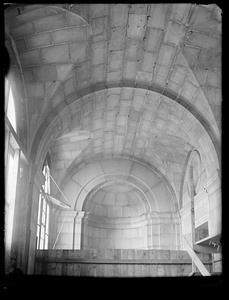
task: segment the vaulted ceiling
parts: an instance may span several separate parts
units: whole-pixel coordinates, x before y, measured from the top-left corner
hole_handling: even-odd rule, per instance
[[[12,69],[16,64],[20,68],[24,86],[27,110],[28,147],[32,156],[36,157],[40,141],[44,138],[51,154],[55,179],[60,183],[69,169],[83,161],[105,155],[132,157],[149,163],[155,166],[169,179],[177,193],[179,193],[181,178],[188,152],[194,148],[198,149],[204,157],[209,168],[212,162],[217,159],[216,154],[220,145],[221,117],[221,18],[220,9],[215,5],[171,4],[79,4],[60,5],[35,5],[13,6],[8,8],[5,15],[6,33],[6,45],[12,57]]]

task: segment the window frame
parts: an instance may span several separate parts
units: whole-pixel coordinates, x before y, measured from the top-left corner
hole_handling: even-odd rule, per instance
[[[42,171],[43,174],[45,178],[45,183],[41,186],[39,195],[38,206],[37,224],[36,243],[36,248],[37,250],[41,250],[48,249],[49,243],[49,232],[50,208],[48,199],[49,198],[45,195],[50,194],[50,182],[49,178],[50,170],[47,160],[46,160],[43,166]]]

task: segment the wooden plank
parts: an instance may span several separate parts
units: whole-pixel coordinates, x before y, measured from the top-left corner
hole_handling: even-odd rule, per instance
[[[113,267],[113,271],[114,277],[119,277],[119,273],[118,264],[114,264]]]
[[[103,259],[93,259],[69,258],[48,258],[48,257],[44,259],[38,259],[38,261],[45,262],[67,263],[71,263],[90,264],[139,264],[186,264],[190,264],[192,259],[175,260],[161,260],[163,259],[152,261],[154,260],[136,259],[129,259],[125,260],[119,259],[121,260]]]
[[[122,266],[121,264],[121,271],[122,277],[127,277],[128,275],[127,269],[128,265],[123,264]]]
[[[157,268],[157,276],[162,277],[166,276],[164,266],[160,265],[158,265]]]
[[[62,273],[62,265],[57,263],[56,266],[56,275],[60,276]]]
[[[168,265],[163,265],[164,271],[165,272],[165,276],[171,276],[171,268],[174,266]]]
[[[182,266],[178,265],[174,265],[174,267],[173,265],[170,271],[170,276],[174,277],[177,276],[182,276],[182,268],[179,268]],[[190,267],[191,269],[191,264]]]
[[[144,265],[144,275],[145,277],[149,277],[150,275],[150,265]]]
[[[73,264],[74,266],[73,270],[74,268],[74,276],[80,276],[80,265],[78,264]]]
[[[72,264],[67,264],[67,275],[70,276],[74,276],[74,265]]]
[[[62,270],[61,274],[62,276],[66,276],[67,274],[67,264],[63,263],[62,266]]]
[[[200,272],[203,276],[211,276],[210,274],[202,262],[197,255],[193,250],[186,239],[184,238],[183,237],[184,243],[184,244],[188,253],[194,262]]]
[[[81,264],[80,267],[81,271],[80,272],[80,276],[87,276],[88,274],[87,270],[88,272],[88,266],[85,264]]]
[[[48,263],[47,265],[46,274],[49,275],[56,275],[56,264],[54,263]]]
[[[134,272],[134,266],[132,265],[127,265],[127,275],[128,277],[132,277]]]
[[[96,266],[96,276],[99,277],[104,277],[104,270],[103,265],[99,265],[101,264],[97,265]]]

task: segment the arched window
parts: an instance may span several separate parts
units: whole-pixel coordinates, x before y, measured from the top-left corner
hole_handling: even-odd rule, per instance
[[[50,210],[48,201],[47,197],[50,193],[50,171],[49,166],[47,160],[46,160],[44,165],[43,168],[43,174],[45,178],[45,182],[44,183],[41,187],[39,198],[38,214],[37,225],[37,249],[48,249],[48,245],[49,227],[49,210]]]
[[[7,106],[7,111],[6,115],[15,132],[17,132],[16,121],[15,103],[15,102],[12,89],[7,79],[6,81],[6,88],[8,93]]]
[[[16,115],[14,103],[13,93],[10,85],[8,80],[6,78],[5,85],[5,95],[6,111],[5,134],[5,241],[6,269],[9,263],[12,249],[13,237],[14,225],[15,205],[16,199],[17,185],[19,164],[21,152],[20,147],[18,143],[18,139],[16,129]]]

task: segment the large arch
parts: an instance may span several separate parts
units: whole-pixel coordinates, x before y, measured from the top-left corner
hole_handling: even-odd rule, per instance
[[[181,247],[180,240],[180,234],[178,212],[177,213],[178,206],[175,195],[164,176],[148,165],[133,160],[121,158],[112,158],[105,160],[96,160],[76,169],[71,178],[68,178],[62,186],[63,192],[69,201],[71,208],[67,213],[68,219],[63,211],[60,216],[57,224],[63,223],[65,229],[65,222],[69,222],[69,213],[74,210],[72,222],[74,223],[72,233],[67,235],[66,230],[61,233],[55,248],[71,248],[112,247],[110,242],[103,240],[103,236],[108,234],[113,235],[118,230],[117,244],[112,245],[116,248],[120,247],[129,248],[142,248],[146,249],[153,248],[178,249]],[[107,205],[106,214],[102,215],[93,209],[94,200],[97,196],[98,201],[102,200],[97,195],[102,193],[108,189],[107,195],[111,195],[110,190],[112,186],[116,186],[116,190],[123,189],[123,186],[128,189],[132,199],[126,207],[118,197],[122,194],[121,199],[129,197],[126,192],[120,192],[116,198],[116,202],[110,202],[112,196],[107,197],[104,204],[99,204],[104,207],[99,211],[102,212]],[[132,240],[128,243],[123,240],[122,236],[130,234],[131,229],[136,231]],[[141,242],[137,242],[137,227],[144,232],[144,238]],[[98,238],[94,243],[92,238],[88,239],[89,235],[94,235],[95,228],[98,228]],[[142,210],[136,209],[131,203],[136,200],[144,209]],[[132,214],[126,212],[129,208]]]
[[[45,135],[49,127],[54,125],[57,121],[58,115],[69,105],[79,101],[79,99],[87,95],[100,91],[115,88],[127,87],[128,88],[137,88],[142,89],[147,91],[151,91],[167,97],[171,100],[179,104],[189,111],[194,117],[198,121],[199,121],[210,138],[214,146],[220,164],[221,159],[220,144],[219,140],[220,140],[219,134],[213,130],[211,125],[197,109],[193,106],[182,96],[169,89],[165,89],[159,85],[154,83],[149,86],[144,84],[141,82],[130,82],[120,81],[122,82],[108,83],[107,82],[96,84],[91,86],[77,91],[67,97],[64,101],[60,103],[54,108],[52,108],[52,111],[47,112],[43,120],[34,137],[33,142],[31,145],[30,155],[32,160],[36,160],[37,154],[39,147],[39,142],[41,137]]]

